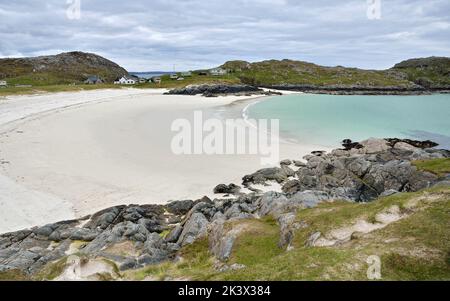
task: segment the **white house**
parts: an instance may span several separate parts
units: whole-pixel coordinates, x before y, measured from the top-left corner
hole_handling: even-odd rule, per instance
[[[178,79],[179,75],[178,77],[178,74],[171,74],[170,77],[170,79],[174,80]]]
[[[7,87],[7,82],[3,80],[0,80],[0,87]]]
[[[220,68],[214,68],[216,69],[212,69],[208,72],[212,75],[215,76],[222,76],[227,74],[227,70]]]
[[[132,85],[136,84],[136,81],[133,79],[129,78],[125,76],[121,77],[120,79],[116,79],[116,81],[114,81],[114,84],[119,85]]]

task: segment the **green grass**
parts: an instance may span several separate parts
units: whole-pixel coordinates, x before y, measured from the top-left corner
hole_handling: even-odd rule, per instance
[[[21,87],[14,87],[0,88],[0,97],[4,96],[17,95],[23,95],[41,93],[51,93],[64,92],[81,91],[85,91],[101,89],[121,89],[122,86],[110,84],[88,85],[81,84],[79,85],[53,85],[43,86]]]
[[[273,60],[249,64],[246,68],[244,63],[240,62],[227,62],[223,67],[228,67],[239,68],[233,74],[239,78],[245,83],[257,85],[297,84],[303,84],[319,86],[334,85],[357,85],[382,87],[391,86],[409,86],[412,84],[406,80],[395,77],[386,71],[363,70],[354,68],[334,67],[325,67],[306,62],[287,60],[278,61]]]
[[[426,171],[435,174],[440,177],[443,177],[450,173],[450,158],[441,158],[443,159],[421,160],[412,162],[414,166],[415,166],[420,170]]]
[[[287,251],[278,247],[280,229],[276,221],[271,217],[233,221],[226,223],[226,229],[239,227],[241,231],[234,245],[232,255],[227,264],[243,264],[246,268],[236,271],[220,272],[214,267],[217,263],[210,252],[207,238],[199,240],[193,244],[183,247],[178,254],[181,260],[154,265],[135,271],[120,273],[113,263],[115,277],[107,274],[97,276],[104,280],[123,279],[142,280],[146,279],[159,280],[225,280],[229,281],[244,280],[367,280],[368,256],[380,256],[382,280],[450,280],[450,189],[445,187],[436,187],[415,193],[404,193],[382,198],[367,204],[344,202],[340,201],[321,204],[315,208],[300,210],[297,215],[297,221],[306,223],[308,227],[296,230],[292,244],[293,250]],[[393,206],[398,206],[404,218],[376,231],[355,237],[347,242],[330,247],[307,247],[305,243],[312,233],[319,231],[326,237],[330,231],[351,225],[362,219],[371,222],[376,222],[375,216]],[[51,280],[60,275],[66,264],[66,258],[47,265],[33,280]],[[0,274],[0,279],[26,279],[26,275],[22,275],[16,271]]]
[[[187,77],[182,81],[173,80],[168,77],[170,76],[163,76],[161,84],[150,83],[138,84],[130,86],[125,85],[103,84],[93,85],[77,84],[75,85],[66,83],[54,84],[49,84],[45,81],[38,82],[31,80],[24,80],[24,81],[17,79],[13,81],[8,81],[9,86],[5,88],[0,88],[0,96],[21,95],[41,93],[52,93],[61,92],[82,91],[104,89],[114,89],[129,88],[148,89],[167,88],[165,89],[181,88],[188,85],[201,84],[237,84],[241,81],[236,77],[231,75],[218,77],[193,75],[192,77]],[[31,84],[31,87],[15,87],[14,85],[19,83],[25,85]],[[55,82],[50,80],[47,82]]]
[[[208,241],[203,240],[183,249],[181,253],[184,260],[180,263],[172,263],[168,262],[132,273],[126,274],[129,278],[141,280],[148,276],[154,279],[165,279],[169,277],[177,279],[208,280],[367,280],[368,265],[366,261],[369,256],[376,255],[380,257],[382,262],[381,271],[383,280],[450,280],[450,264],[449,260],[450,244],[450,188],[433,188],[422,192],[400,194],[380,199],[368,204],[341,202],[326,203],[315,208],[302,210],[298,213],[297,220],[306,222],[310,227],[296,231],[292,251],[287,252],[278,248],[279,227],[272,218],[233,222],[230,226],[245,226],[245,230],[236,241],[228,264],[238,263],[246,265],[246,269],[221,273],[214,269],[214,259],[208,251]],[[350,225],[359,220],[375,221],[374,216],[393,206],[398,206],[408,217],[368,234],[355,238],[344,244],[331,247],[306,247],[305,242],[312,233],[319,231],[325,234],[332,230]]]
[[[38,273],[32,277],[34,281],[35,280],[53,280],[62,274],[66,266],[67,261],[67,257],[65,257],[57,261],[53,262],[52,262],[48,264]]]
[[[219,76],[202,76],[194,74],[190,77],[185,77],[185,79],[181,81],[170,79],[170,75],[165,75],[161,77],[162,81],[161,84],[151,83],[139,84],[134,87],[141,88],[165,88],[169,89],[185,87],[189,85],[210,84],[240,84],[240,79],[233,75]]]
[[[21,271],[19,270],[10,270],[8,271],[0,272],[0,281],[26,281],[30,280],[28,276]]]
[[[450,280],[450,272],[449,259],[445,260],[432,260],[425,258],[416,258],[411,256],[407,256],[393,253],[382,256],[382,261],[384,264],[384,274],[388,275],[389,279],[396,280],[415,280],[419,281],[438,280]]]

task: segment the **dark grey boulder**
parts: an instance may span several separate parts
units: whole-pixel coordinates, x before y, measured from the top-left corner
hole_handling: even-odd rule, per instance
[[[238,194],[241,189],[241,187],[234,184],[228,184],[230,185],[222,184],[218,184],[214,189],[214,193],[217,194]]]
[[[291,173],[288,169],[284,169],[275,167],[276,168],[270,168],[262,169],[250,175],[244,176],[243,179],[243,184],[244,186],[248,186],[250,184],[266,184],[267,181],[274,181],[280,183],[282,183],[288,179],[288,176],[287,171],[290,175]]]
[[[194,205],[194,201],[190,200],[186,200],[182,201],[175,201],[170,203],[166,205],[167,209],[167,211],[173,214],[178,215],[184,215],[188,213],[192,208]]]
[[[183,230],[183,228],[181,225],[177,225],[174,229],[173,228],[165,238],[165,241],[170,243],[174,243],[177,242]]]

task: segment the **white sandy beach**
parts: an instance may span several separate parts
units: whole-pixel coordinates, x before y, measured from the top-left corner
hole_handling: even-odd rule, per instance
[[[175,156],[171,150],[170,144],[174,134],[170,129],[172,122],[179,118],[192,119],[194,110],[202,110],[206,116],[214,116],[228,110],[236,110],[236,105],[226,106],[236,101],[250,98],[233,96],[214,98],[206,98],[199,96],[183,96],[163,95],[164,90],[117,89],[11,97],[0,99],[0,233],[8,232],[43,224],[84,216],[114,205],[131,204],[165,203],[170,200],[196,199],[206,195],[212,197],[212,189],[219,183],[241,183],[241,177],[262,168],[259,156],[239,155],[225,156],[191,155]],[[281,143],[281,158],[298,159],[318,147]]]

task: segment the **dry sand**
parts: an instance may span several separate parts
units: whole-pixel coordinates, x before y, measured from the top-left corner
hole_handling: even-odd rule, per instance
[[[194,110],[203,110],[205,117],[238,117],[245,103],[235,101],[250,98],[233,96],[214,98],[206,98],[198,96],[172,96],[162,95],[164,90],[123,89],[119,90],[104,90],[10,97],[0,100],[0,233],[7,232],[58,221],[80,217],[114,205],[133,204],[165,203],[170,200],[195,199],[205,195],[212,196],[212,189],[219,183],[240,183],[243,176],[261,168],[259,156],[239,155],[225,156],[191,155],[175,156],[169,146],[174,135],[170,129],[172,122],[179,118],[192,119]],[[281,158],[300,158],[311,151],[322,147],[281,143]]]

